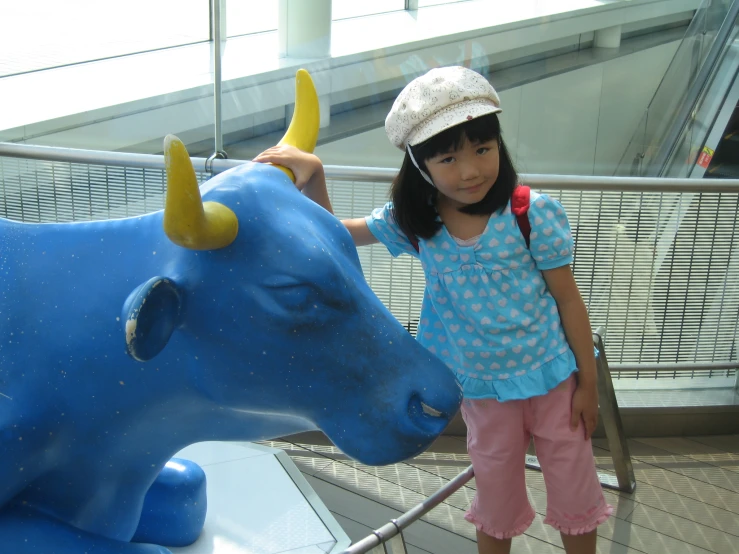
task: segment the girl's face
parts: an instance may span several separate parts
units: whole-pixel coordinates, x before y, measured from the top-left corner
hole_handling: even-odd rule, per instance
[[[471,142],[467,138],[457,150],[439,154],[426,160],[426,165],[430,176],[439,193],[439,203],[446,203],[448,207],[459,208],[480,202],[487,194],[497,180],[499,172],[499,148],[497,139],[493,139],[486,142]]]

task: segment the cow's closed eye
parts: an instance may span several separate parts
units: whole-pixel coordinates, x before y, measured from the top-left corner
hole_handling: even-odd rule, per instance
[[[334,283],[330,286],[317,282],[299,282],[290,278],[276,279],[264,285],[277,303],[285,310],[304,314],[317,310],[332,310],[343,311],[349,307],[348,295],[341,284]]]
[[[303,312],[310,309],[315,302],[313,291],[309,285],[294,284],[292,285],[268,287],[269,294],[274,298],[275,302],[285,310],[292,312]]]

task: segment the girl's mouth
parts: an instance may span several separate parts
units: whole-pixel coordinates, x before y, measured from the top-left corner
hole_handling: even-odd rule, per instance
[[[482,187],[482,183],[471,187],[462,188],[463,192],[470,193],[475,193],[479,191]]]

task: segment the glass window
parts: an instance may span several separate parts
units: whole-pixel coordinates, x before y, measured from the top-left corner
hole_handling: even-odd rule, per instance
[[[418,5],[419,8],[433,6],[443,4],[457,3],[459,2],[468,1],[470,0],[419,0]]]
[[[405,0],[332,0],[332,20],[344,19],[401,10],[405,10]]]
[[[279,0],[227,0],[226,12],[227,28],[227,36],[230,37],[261,32],[277,30],[278,24],[278,5]]]
[[[128,0],[124,2],[103,2],[96,0],[26,0],[22,2],[3,2],[1,18],[3,26],[0,35],[0,76],[4,76],[190,43],[209,40],[209,0]]]

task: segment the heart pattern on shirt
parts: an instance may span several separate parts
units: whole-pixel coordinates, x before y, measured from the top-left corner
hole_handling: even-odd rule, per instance
[[[419,341],[461,376],[463,387],[468,380],[484,381],[494,388],[499,381],[515,380],[525,388],[541,381],[532,380],[537,370],[545,370],[550,359],[568,351],[556,304],[542,281],[540,270],[553,268],[570,263],[573,250],[572,237],[565,213],[558,202],[546,196],[532,194],[533,201],[528,215],[531,224],[530,247],[526,247],[515,217],[508,208],[493,215],[482,235],[461,249],[443,227],[432,239],[419,239],[420,254],[416,253],[407,237],[393,219],[391,204],[376,210],[366,219],[371,232],[394,254],[408,252],[420,258],[427,282],[417,334]],[[531,391],[540,395],[546,391]]]

